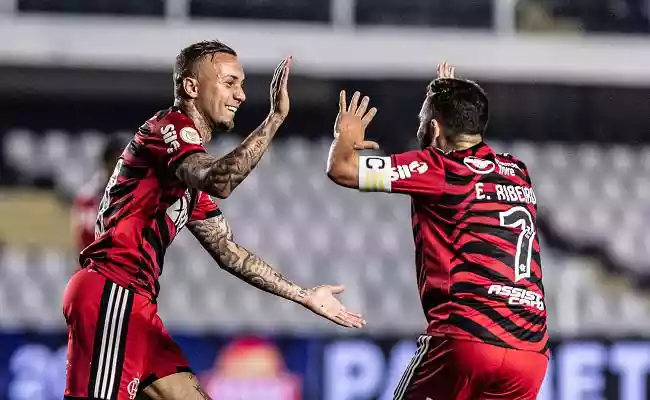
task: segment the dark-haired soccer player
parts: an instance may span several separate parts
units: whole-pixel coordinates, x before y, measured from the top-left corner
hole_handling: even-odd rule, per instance
[[[134,399],[140,392],[155,400],[187,400],[208,398],[189,368],[186,358],[168,333],[157,313],[158,279],[162,271],[165,251],[180,230],[186,225],[220,267],[257,288],[291,300],[336,323],[348,327],[361,327],[364,323],[359,315],[347,311],[335,297],[344,288],[327,285],[307,290],[287,279],[256,256],[234,242],[229,225],[211,196],[226,199],[257,164],[290,110],[287,82],[292,58],[280,62],[271,83],[269,116],[238,147],[220,159],[207,153],[203,145],[209,142],[215,130],[230,130],[234,125],[234,116],[245,97],[243,87],[244,73],[234,50],[219,41],[205,41],[190,45],[178,54],[174,70],[175,103],[172,107],[159,112],[140,127],[122,154],[107,185],[99,209],[95,234],[96,240],[81,252],[80,261],[83,268],[71,278],[64,295],[64,311],[69,333],[68,345],[66,399]]]
[[[358,156],[358,150],[376,148],[378,144],[364,140],[365,130],[376,113],[376,108],[368,111],[369,99],[356,92],[347,108],[345,92],[341,92],[340,108],[335,127],[335,137],[328,160],[327,175],[339,185],[364,190],[407,194],[411,197],[417,283],[428,324],[427,333],[418,339],[418,349],[395,391],[394,399],[440,400],[535,399],[544,378],[548,359],[548,340],[539,243],[535,229],[537,201],[526,165],[511,154],[498,154],[482,140],[488,121],[488,97],[475,82],[454,78],[452,67],[440,65],[438,78],[429,84],[425,100],[420,113],[420,124],[417,134],[422,149],[386,157]]]

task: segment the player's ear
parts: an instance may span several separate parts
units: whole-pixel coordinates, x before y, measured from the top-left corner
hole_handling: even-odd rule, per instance
[[[198,97],[199,90],[198,85],[198,80],[194,78],[190,77],[185,77],[182,82],[183,90],[185,94],[186,97],[193,99],[197,97]]]
[[[434,141],[440,136],[441,132],[441,127],[439,123],[434,119],[433,118],[430,122],[429,130],[432,138]]]

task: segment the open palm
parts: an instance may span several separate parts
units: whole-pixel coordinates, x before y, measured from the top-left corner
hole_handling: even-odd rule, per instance
[[[348,311],[338,299],[334,295],[344,292],[344,286],[321,285],[309,290],[309,295],[305,304],[306,307],[316,314],[321,316],[339,325],[350,328],[360,328],[364,326],[365,322],[360,314],[355,313]]]
[[[288,78],[292,62],[292,57],[290,56],[282,61],[275,70],[270,87],[270,92],[271,114],[284,118],[288,115],[290,107],[290,100],[288,90]]]
[[[344,135],[352,138],[355,144],[356,150],[369,149],[378,149],[379,145],[375,142],[371,141],[365,141],[365,133],[366,129],[377,113],[377,109],[374,107],[368,110],[370,98],[365,95],[359,104],[359,100],[361,96],[360,92],[356,91],[352,97],[349,107],[347,104],[346,93],[344,90],[340,92],[339,105],[339,112],[336,119],[334,129],[334,136]]]

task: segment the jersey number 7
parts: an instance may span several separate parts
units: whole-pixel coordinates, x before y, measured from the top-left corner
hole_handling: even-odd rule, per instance
[[[503,212],[499,213],[500,221],[500,225],[503,227],[517,228],[521,229],[517,243],[514,268],[515,272],[515,276],[514,283],[526,278],[530,278],[531,274],[530,268],[532,253],[532,243],[536,233],[532,217],[529,211],[525,207],[517,206]]]

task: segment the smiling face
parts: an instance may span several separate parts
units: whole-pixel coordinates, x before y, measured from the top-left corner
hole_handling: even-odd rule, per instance
[[[204,117],[213,129],[228,131],[234,128],[234,117],[240,105],[245,101],[246,97],[243,89],[244,73],[242,66],[235,55],[224,53],[217,53],[205,57],[199,62],[197,70],[195,106]]]

